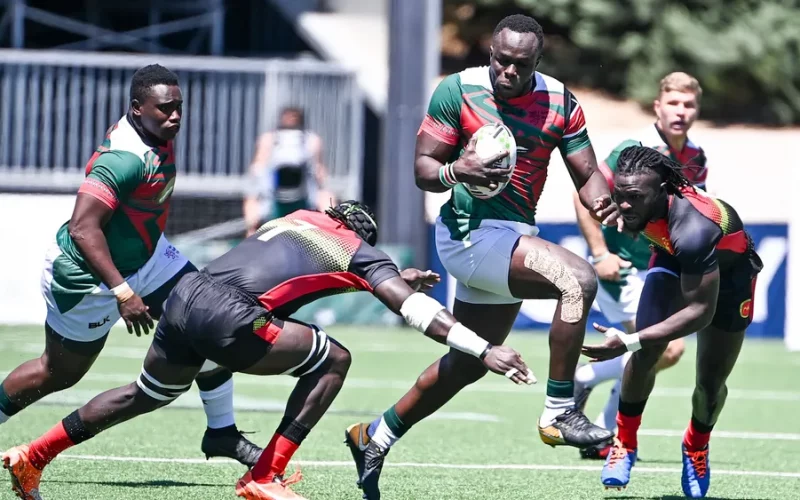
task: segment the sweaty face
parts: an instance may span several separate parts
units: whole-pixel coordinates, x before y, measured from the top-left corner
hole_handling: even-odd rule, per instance
[[[641,232],[649,222],[659,216],[666,206],[666,192],[661,185],[661,179],[655,172],[645,171],[632,174],[615,175],[613,199],[619,206],[624,222],[625,228],[633,232]]]
[[[654,110],[658,118],[659,127],[664,133],[672,135],[686,135],[697,117],[698,111],[698,104],[696,96],[694,92],[671,91],[660,94],[659,99],[654,102]]]
[[[146,99],[142,102],[134,101],[133,106],[133,114],[140,118],[142,125],[146,131],[161,140],[166,141],[173,140],[179,131],[182,115],[182,106],[183,102],[181,90],[178,86],[161,84],[151,87]]]
[[[540,55],[540,47],[535,33],[517,33],[508,29],[504,29],[495,36],[490,51],[490,64],[496,75],[495,86],[495,94],[506,99],[520,96],[529,91],[531,84]]]

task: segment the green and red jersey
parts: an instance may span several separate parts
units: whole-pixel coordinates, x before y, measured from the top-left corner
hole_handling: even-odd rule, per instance
[[[113,210],[113,214],[103,229],[114,265],[124,277],[135,273],[150,259],[165,227],[176,176],[173,143],[156,144],[136,129],[129,117],[125,116],[110,128],[104,141],[97,149],[86,165],[86,176],[78,192],[95,197]],[[57,242],[63,254],[88,273],[89,269],[82,254],[69,234],[66,222],[57,232]]]
[[[557,147],[564,157],[590,147],[583,111],[575,98],[559,80],[537,72],[533,79],[531,91],[519,97],[505,100],[494,94],[489,66],[471,68],[448,76],[437,86],[431,99],[426,116],[419,130],[448,145],[457,146],[449,161],[455,161],[462,153],[471,136],[485,124],[496,122],[505,124],[514,134],[517,146],[517,163],[510,182],[502,192],[490,199],[475,199],[461,183],[453,188],[450,200],[441,208],[440,217],[450,231],[452,239],[464,239],[482,220],[495,219],[535,224],[536,206],[544,187],[551,155]]]

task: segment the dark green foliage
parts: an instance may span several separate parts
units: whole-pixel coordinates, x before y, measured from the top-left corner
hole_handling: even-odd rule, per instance
[[[800,123],[800,0],[478,0],[474,15],[469,19],[456,19],[454,7],[465,3],[461,1],[445,0],[445,21],[455,22],[467,43],[473,46],[479,42],[474,38],[478,26],[489,31],[499,19],[511,12],[530,13],[543,25],[546,36],[546,53],[540,69],[568,82],[607,90],[649,105],[656,93],[658,80],[670,71],[681,70],[698,77],[704,90],[703,117],[726,121],[754,122],[780,125]],[[460,28],[470,24],[468,31]]]

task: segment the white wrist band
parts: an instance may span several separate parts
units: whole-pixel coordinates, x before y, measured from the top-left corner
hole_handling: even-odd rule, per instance
[[[641,345],[639,335],[638,333],[628,334],[622,331],[615,328],[611,328],[605,333],[606,337],[617,336],[625,345],[628,351],[635,352],[641,349]]]
[[[123,282],[123,283],[115,287],[110,290],[114,295],[119,303],[122,303],[128,300],[136,294],[132,289],[127,282]]]
[[[449,331],[446,339],[447,345],[453,348],[479,358],[482,354],[490,345],[487,341],[483,339],[459,322],[453,325]]]
[[[596,264],[601,262],[606,259],[610,256],[610,252],[606,250],[606,252],[597,257],[592,256],[591,261],[592,259],[592,264]]]

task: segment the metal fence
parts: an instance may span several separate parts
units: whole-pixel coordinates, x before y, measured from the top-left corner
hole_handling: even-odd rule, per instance
[[[252,158],[257,136],[275,126],[280,108],[289,105],[305,108],[307,126],[321,136],[332,189],[340,197],[359,197],[361,189],[363,146],[363,101],[353,74],[333,64],[310,60],[247,59],[43,51],[0,50],[0,188],[56,191],[75,188],[80,184],[86,162],[102,139],[108,127],[124,114],[128,106],[130,79],[137,68],[157,62],[178,73],[185,103],[182,129],[175,142],[177,167],[181,174],[175,193],[229,196],[242,191],[243,177]]]

